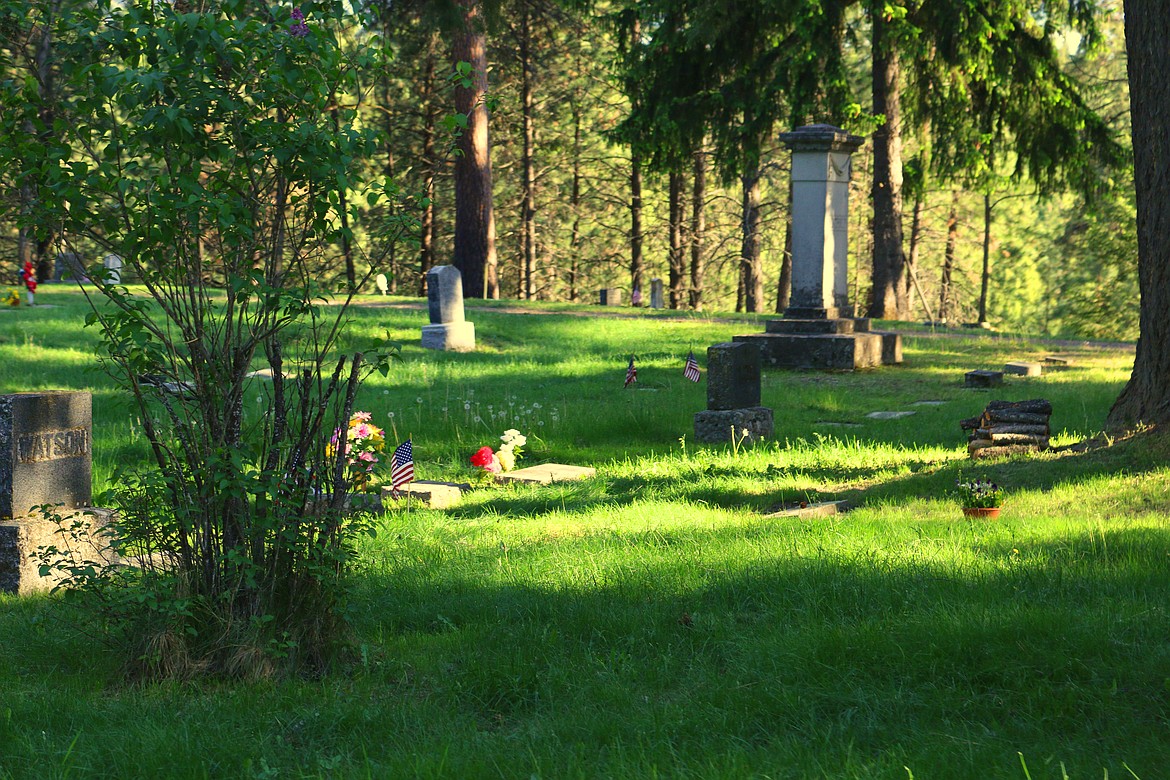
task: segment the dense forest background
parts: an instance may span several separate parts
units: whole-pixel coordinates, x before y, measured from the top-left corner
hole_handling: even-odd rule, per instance
[[[648,303],[650,278],[664,279],[669,307],[710,311],[783,311],[787,281],[788,153],[776,136],[794,126],[795,98],[756,130],[750,164],[728,163],[743,148],[727,141],[754,119],[743,103],[722,130],[709,126],[700,92],[728,94],[732,80],[710,85],[702,61],[685,52],[698,35],[682,27],[667,37],[674,5],[651,2],[599,3],[586,8],[537,0],[508,0],[482,8],[490,127],[491,183],[499,297],[595,303],[598,287],[639,288]],[[1044,178],[1016,160],[1016,149],[1035,145],[1024,130],[990,124],[952,139],[980,150],[978,165],[955,163],[963,149],[935,149],[940,130],[913,109],[914,75],[935,51],[906,44],[899,83],[908,91],[901,133],[903,175],[901,229],[907,268],[902,318],[964,324],[982,319],[997,329],[1093,338],[1136,338],[1138,321],[1137,260],[1132,176],[1128,163],[1095,170],[1092,187]],[[327,16],[304,4],[307,35],[318,34],[327,24],[353,51],[375,47],[387,53],[360,76],[361,93],[336,96],[337,105],[382,134],[378,151],[362,165],[399,183],[403,194],[395,201],[366,201],[360,192],[340,186],[337,198],[348,223],[334,252],[320,259],[320,279],[337,290],[357,283],[371,293],[370,272],[386,272],[394,293],[421,295],[428,267],[453,262],[457,136],[466,116],[457,112],[454,91],[469,71],[460,69],[451,41],[472,0],[448,5],[420,1],[368,6],[356,17]],[[855,156],[851,204],[851,291],[860,314],[873,309],[875,136],[891,110],[877,111],[871,89],[874,32],[871,4],[846,4],[835,36],[841,77],[818,94],[823,111],[807,113],[808,121],[829,121],[868,139]],[[1042,29],[1033,36],[1050,44],[1061,71],[1121,145],[1129,146],[1129,107],[1120,3],[1102,2],[1095,10],[1091,36],[1044,18],[1043,2],[1030,12]],[[3,19],[3,77],[49,118],[28,133],[50,144],[55,107],[69,102],[54,73],[66,64],[50,31],[68,10],[68,0],[28,3],[25,17]],[[22,257],[35,257],[45,276],[58,252],[74,251],[92,263],[102,252],[83,237],[13,218],[0,231],[0,263],[13,283]],[[0,185],[14,215],[25,201],[48,196],[11,168]],[[407,212],[414,226],[407,236],[384,229],[390,211]],[[806,50],[780,39],[771,48],[797,56]],[[688,126],[687,114],[705,117]],[[754,100],[774,99],[762,89]]]

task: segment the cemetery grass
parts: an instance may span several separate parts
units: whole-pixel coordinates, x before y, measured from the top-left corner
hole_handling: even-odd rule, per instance
[[[54,597],[0,599],[0,777],[531,777],[1018,778],[1159,777],[1165,764],[1170,691],[1169,439],[1155,431],[1114,442],[1098,430],[1133,361],[1126,350],[1077,348],[1073,368],[986,392],[961,388],[963,372],[1051,354],[1049,345],[1026,339],[910,337],[904,366],[854,374],[765,372],[762,402],[776,411],[776,440],[711,446],[691,441],[692,414],[705,406],[705,388],[682,379],[683,358],[693,348],[705,369],[705,346],[760,328],[694,318],[684,321],[474,312],[479,349],[468,356],[426,352],[417,343],[426,312],[383,307],[369,297],[345,333],[350,346],[387,333],[403,342],[403,363],[367,384],[358,403],[396,440],[413,436],[419,479],[470,480],[469,454],[514,426],[530,437],[522,465],[549,461],[598,467],[596,479],[543,487],[484,488],[443,513],[400,502],[378,520],[378,537],[362,543],[350,604],[355,660],[320,679],[128,685],[99,639],[79,633],[68,610]],[[111,381],[93,367],[96,342],[76,294],[51,289],[37,298],[51,307],[0,313],[0,385],[4,390],[87,389],[94,393],[95,488],[108,480],[114,464],[146,460],[139,422]],[[1051,399],[1055,445],[1096,437],[1099,447],[979,464],[967,460],[959,419],[977,414],[990,399]],[[999,522],[967,521],[947,494],[958,478],[981,474],[1006,485],[1008,496]],[[774,517],[777,509],[842,498],[858,506],[847,514],[816,518]],[[631,352],[637,359],[638,383],[621,389]],[[901,419],[870,419],[872,411],[915,411]]]

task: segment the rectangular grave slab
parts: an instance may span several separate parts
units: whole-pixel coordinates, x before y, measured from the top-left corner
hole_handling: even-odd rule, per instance
[[[792,369],[849,370],[880,367],[883,363],[883,337],[876,333],[854,333],[848,334],[802,335],[795,334],[769,333],[733,336],[733,342],[754,342],[760,347],[762,364],[772,367]]]
[[[65,511],[90,506],[92,499],[91,443],[92,439],[91,394],[86,392],[41,392],[0,396],[0,519],[19,517],[29,514],[33,507],[44,504],[63,505]]]
[[[470,489],[470,484],[460,483],[425,481],[414,481],[398,489],[399,495],[397,501],[393,498],[391,487],[382,487],[382,505],[386,508],[397,505],[407,505],[407,500],[421,503],[428,508],[435,509],[446,509],[459,503],[463,492]]]
[[[544,484],[582,479],[594,476],[596,472],[595,468],[552,463],[548,463],[497,474],[496,479],[500,482],[514,482]]]
[[[756,345],[748,342],[726,342],[710,346],[707,352],[707,409],[717,411],[758,407],[761,399],[761,363],[759,350]]]
[[[842,500],[809,504],[802,506],[783,509],[764,516],[770,518],[777,518],[788,517],[806,519],[822,517],[828,517],[844,513],[853,508],[849,501]]]
[[[598,291],[598,303],[602,306],[620,306],[622,299],[622,292],[620,288],[603,288]]]
[[[1006,362],[1003,371],[1007,374],[1030,377],[1040,376],[1042,373],[1042,367],[1041,363],[1021,361]]]
[[[964,383],[966,387],[977,388],[987,388],[1003,386],[1003,372],[987,370],[976,370],[968,372],[964,375]]]

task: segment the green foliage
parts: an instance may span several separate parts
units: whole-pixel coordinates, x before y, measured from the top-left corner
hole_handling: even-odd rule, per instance
[[[96,4],[61,19],[56,34],[72,99],[59,107],[56,131],[61,145],[35,152],[13,131],[7,162],[31,166],[50,197],[38,202],[35,217],[120,256],[145,288],[133,290],[113,284],[99,265],[90,270],[99,293],[87,322],[101,331],[100,359],[133,396],[151,454],[151,470],[137,463],[116,471],[108,499],[122,517],[117,545],[140,563],[134,573],[84,578],[96,601],[113,610],[101,619],[118,624],[104,635],[127,646],[138,672],[186,677],[203,673],[252,676],[281,667],[322,668],[344,638],[340,576],[352,554],[352,539],[371,528],[363,519],[344,513],[347,483],[343,456],[325,449],[331,430],[351,416],[358,385],[371,370],[386,374],[395,348],[384,343],[343,355],[337,346],[348,300],[335,307],[314,279],[314,267],[345,232],[343,192],[356,187],[356,162],[376,149],[374,134],[357,126],[346,104],[359,98],[358,68],[371,65],[362,51],[352,55],[339,45],[340,3],[312,5],[304,27],[294,18],[257,18],[246,3],[225,2],[208,13],[186,13],[168,4]],[[272,386],[257,393],[251,372],[262,364],[272,373]],[[397,197],[391,183],[371,182],[368,200]],[[261,403],[245,410],[245,396]]]

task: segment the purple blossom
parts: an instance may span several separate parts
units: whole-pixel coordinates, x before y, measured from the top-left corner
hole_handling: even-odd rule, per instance
[[[291,14],[291,18],[293,22],[290,26],[288,33],[294,37],[304,37],[308,35],[309,29],[304,20],[305,18],[303,12],[298,8],[293,8]]]

